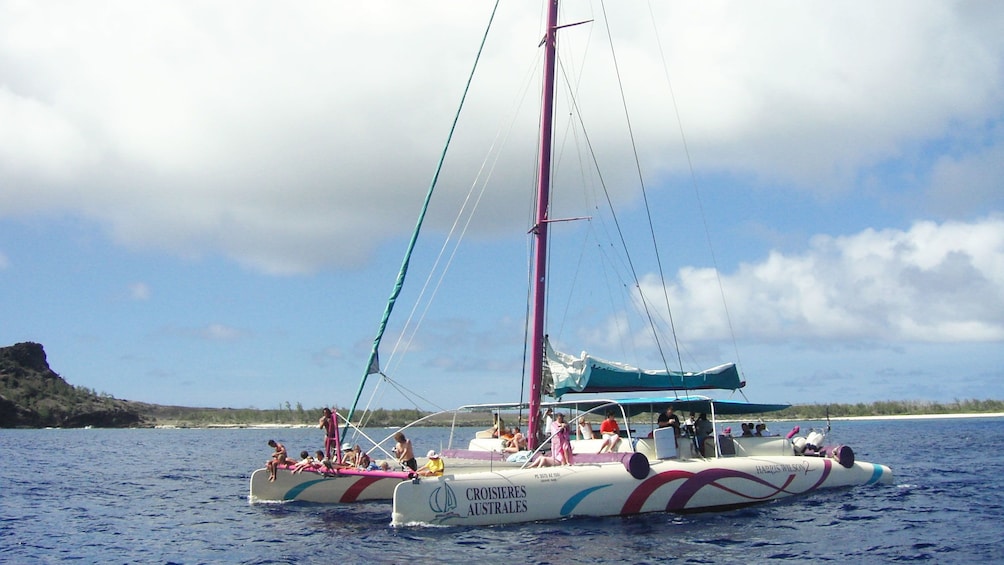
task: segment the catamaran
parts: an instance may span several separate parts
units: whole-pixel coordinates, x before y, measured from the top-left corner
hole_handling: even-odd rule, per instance
[[[569,26],[558,23],[558,0],[546,0],[546,24],[543,42],[543,71],[534,222],[530,230],[533,251],[527,400],[508,405],[473,405],[460,408],[469,411],[497,410],[526,417],[526,448],[508,446],[500,431],[478,433],[463,446],[443,449],[447,472],[439,477],[420,477],[406,471],[339,469],[295,474],[282,470],[272,482],[263,468],[253,474],[251,484],[252,500],[301,500],[333,503],[392,499],[392,525],[485,525],[560,519],[577,516],[619,516],[653,512],[693,512],[726,509],[811,493],[815,490],[893,482],[892,470],[883,465],[858,461],[849,446],[826,445],[825,432],[814,429],[803,435],[796,428],[784,435],[733,436],[719,421],[733,417],[747,418],[786,408],[787,404],[760,404],[705,396],[712,391],[742,392],[745,383],[732,363],[694,372],[643,369],[582,354],[574,357],[552,349],[545,331],[549,226],[551,222],[550,191],[557,32]],[[558,457],[548,452],[559,443],[544,421],[546,411],[593,424],[608,413],[621,424],[607,437],[580,437],[567,441],[571,454]],[[380,373],[379,344],[403,281],[433,189],[431,185],[374,342],[364,377]],[[678,412],[706,415],[702,425],[656,427],[654,417],[671,407]],[[348,415],[341,420],[347,432],[362,392],[362,383]],[[584,400],[568,400],[580,394]]]
[[[573,456],[557,465],[544,467],[528,462],[521,468],[450,474],[433,478],[418,478],[398,484],[394,490],[392,524],[482,525],[561,519],[576,516],[620,516],[651,512],[692,512],[732,508],[814,492],[819,489],[892,482],[892,472],[887,466],[857,461],[848,446],[822,447],[823,436],[814,430],[807,438],[795,437],[796,429],[781,437],[734,437],[725,433],[696,433],[693,442],[671,427],[653,430],[652,438],[632,438],[629,425],[611,453],[601,453],[603,439],[570,440]],[[544,38],[544,71],[539,140],[536,222],[530,231],[534,237],[533,302],[529,403],[527,407],[530,450],[535,448],[544,393],[559,398],[570,393],[649,392],[656,390],[675,394],[706,389],[738,390],[744,385],[732,363],[701,372],[648,371],[583,355],[577,358],[553,352],[546,340],[545,313],[551,163],[557,36],[562,27],[558,20],[558,0],[547,0],[547,20]],[[755,413],[776,410],[784,406],[719,401],[689,394],[664,398],[603,399],[580,403],[588,415],[599,409],[617,411],[626,419],[633,414],[657,412],[670,405],[679,410],[713,415]],[[452,452],[455,457],[474,457],[480,451],[501,452],[503,447],[475,437],[466,450]],[[559,410],[567,405],[552,405]]]

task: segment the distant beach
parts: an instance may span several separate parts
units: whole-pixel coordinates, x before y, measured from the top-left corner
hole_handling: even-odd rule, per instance
[[[889,415],[885,416],[881,415],[853,417],[831,417],[830,421],[869,420],[898,420],[931,419],[946,419],[969,418],[991,418],[1004,417],[1004,413],[961,413],[959,414],[929,414],[907,415]]]

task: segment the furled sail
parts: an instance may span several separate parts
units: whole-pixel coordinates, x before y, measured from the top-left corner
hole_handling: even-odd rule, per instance
[[[584,352],[578,357],[555,351],[545,340],[546,372],[550,374],[551,387],[546,392],[557,399],[568,393],[587,393],[703,390],[711,389],[736,390],[745,386],[734,364],[729,363],[699,372],[684,372],[661,370],[646,370],[619,363],[594,358]]]

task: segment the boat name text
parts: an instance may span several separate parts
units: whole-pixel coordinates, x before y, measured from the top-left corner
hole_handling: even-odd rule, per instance
[[[781,463],[766,465],[757,465],[755,468],[755,474],[764,474],[787,473],[803,471],[807,473],[809,470],[809,466],[807,462],[794,464],[790,463]]]
[[[468,501],[468,516],[522,513],[527,511],[526,490],[524,486],[505,486],[503,487],[492,487],[470,488],[466,489],[465,494]]]

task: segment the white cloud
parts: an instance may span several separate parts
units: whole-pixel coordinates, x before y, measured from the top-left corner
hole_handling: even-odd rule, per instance
[[[971,223],[949,222],[917,222],[908,230],[867,230],[846,237],[816,236],[807,251],[796,255],[773,252],[763,262],[742,265],[737,272],[721,276],[730,316],[740,341],[847,340],[879,343],[910,342],[991,342],[1004,340],[1004,218],[994,217]],[[730,339],[717,280],[713,269],[682,269],[670,293],[682,341]],[[644,283],[647,295],[659,296],[651,278]]]
[[[62,186],[94,162],[95,156],[86,139],[70,120],[56,109],[39,101],[14,94],[5,84],[0,83],[0,123],[4,124],[0,131],[0,178],[5,178],[9,186],[21,179],[31,179],[58,187]],[[24,207],[25,199],[19,202]],[[29,203],[35,199],[27,198]],[[12,201],[7,204],[19,204]]]
[[[269,2],[136,4],[122,0],[95,8],[75,2],[5,3],[0,10],[0,154],[0,215],[58,211],[97,222],[123,245],[157,248],[188,256],[219,253],[259,270],[278,273],[309,271],[330,264],[356,266],[366,261],[377,244],[410,228],[442,144],[490,7],[467,1],[332,4],[306,1],[290,6]],[[792,182],[806,190],[847,190],[862,169],[913,151],[925,141],[952,135],[947,129],[961,123],[971,128],[1000,116],[1004,13],[981,5],[914,1],[850,3],[833,9],[817,3],[707,3],[659,6],[663,40],[697,170],[754,175],[764,181]],[[537,9],[504,4],[460,132],[457,150],[447,165],[475,167],[486,141],[471,134],[472,125],[494,135],[500,109],[511,108],[526,87],[522,82],[536,57]],[[632,28],[631,40],[620,40],[624,78],[635,105],[637,134],[654,169],[685,171],[664,88],[655,86],[661,74],[642,65],[659,61],[639,44],[653,39],[637,15],[611,7],[615,32]],[[589,121],[620,103],[607,73],[585,65],[580,101]],[[577,42],[603,36],[601,23],[564,33],[566,68],[579,70]],[[591,132],[602,149],[628,151],[610,124],[599,122]],[[522,222],[524,205],[492,200],[494,222]],[[524,186],[527,167],[507,162],[498,168],[507,186]],[[976,156],[958,155],[938,167],[938,175],[952,175]],[[568,22],[595,17],[590,5],[566,4]],[[468,182],[446,177],[442,191],[465,190]],[[991,196],[973,192],[969,210]],[[598,83],[612,88],[589,98]],[[520,142],[530,154],[536,137]],[[430,222],[448,221],[437,209]],[[987,164],[1000,151],[985,150]]]

